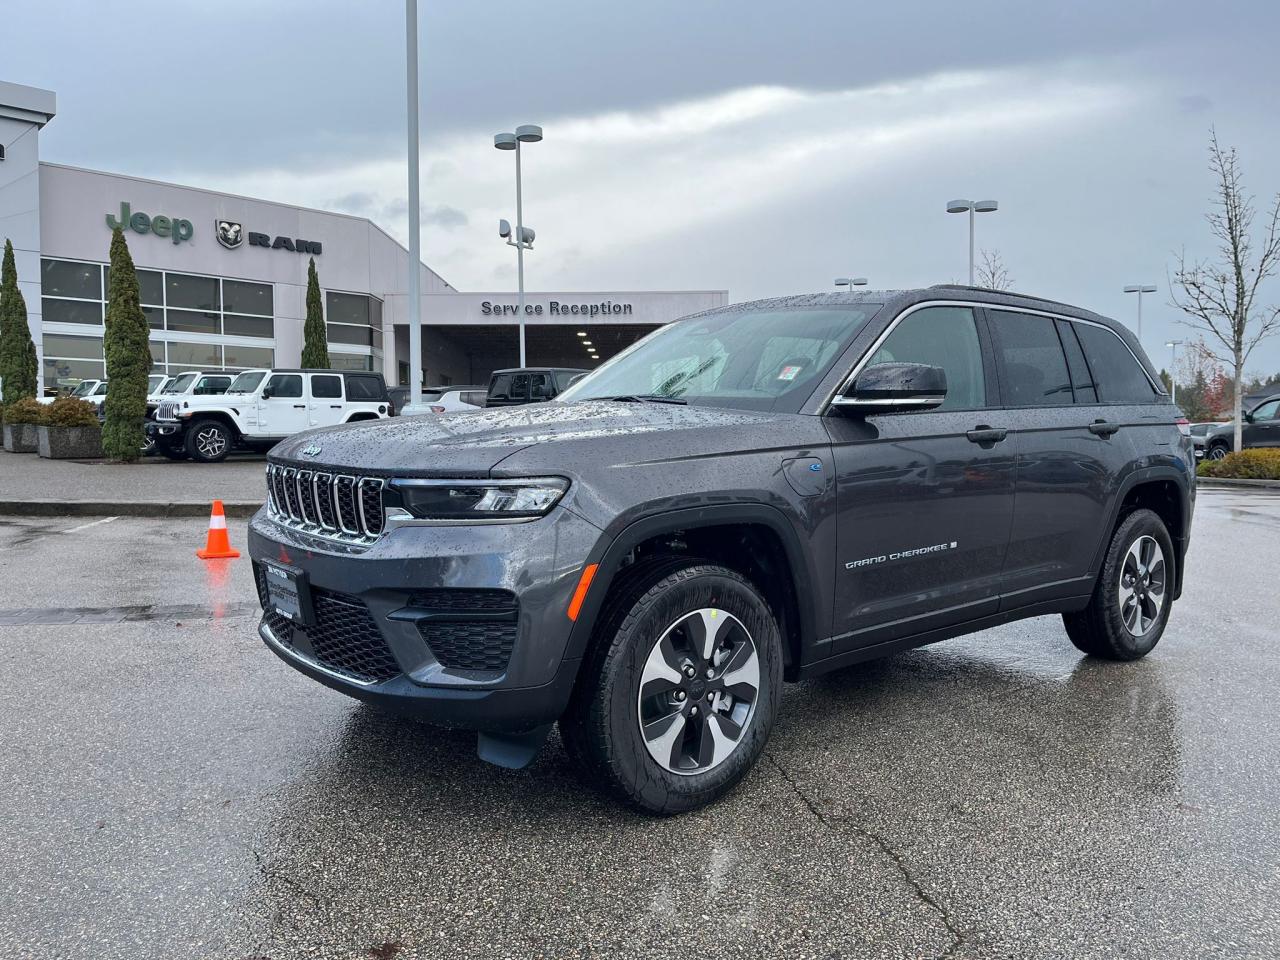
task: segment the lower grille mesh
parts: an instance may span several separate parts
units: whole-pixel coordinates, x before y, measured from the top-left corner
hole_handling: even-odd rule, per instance
[[[357,597],[315,588],[311,590],[314,618],[313,626],[303,629],[268,608],[265,571],[259,563],[254,566],[260,602],[264,609],[263,621],[280,643],[305,655],[305,651],[298,649],[299,640],[305,640],[310,647],[312,658],[328,669],[363,682],[382,682],[400,674],[401,670],[368,609]]]

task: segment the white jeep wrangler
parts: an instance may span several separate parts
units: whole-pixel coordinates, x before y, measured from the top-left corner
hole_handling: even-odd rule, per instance
[[[146,428],[147,435],[154,438],[159,451],[171,459],[189,458],[203,462],[220,462],[235,448],[266,450],[285,437],[310,428],[386,417],[390,416],[390,401],[382,375],[374,372],[288,369],[258,369],[241,372],[222,395],[164,398]]]

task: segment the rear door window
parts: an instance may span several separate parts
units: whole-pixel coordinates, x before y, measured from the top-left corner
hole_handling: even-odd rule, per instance
[[[552,396],[552,392],[550,381],[550,376],[546,374],[534,374],[530,376],[530,398],[533,400],[547,400]]]
[[[1040,407],[1070,405],[1074,403],[1071,380],[1062,346],[1052,318],[1036,315],[990,310],[989,317],[999,361],[1006,405],[1017,407]]]
[[[1087,362],[1070,323],[1058,320],[1056,324],[1059,336],[1065,351],[1076,404],[1094,404],[1098,403],[1097,392]]]
[[[311,382],[312,397],[322,399],[336,399],[342,397],[342,377],[335,375],[311,375]]]
[[[1071,326],[1075,329],[1096,383],[1099,400],[1105,403],[1148,403],[1154,400],[1156,392],[1145,372],[1128,347],[1115,333],[1104,327],[1090,323],[1073,322]]]

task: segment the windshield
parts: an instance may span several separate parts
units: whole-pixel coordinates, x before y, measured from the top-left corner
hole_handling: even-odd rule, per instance
[[[78,385],[70,396],[77,397],[82,397],[90,395],[97,384],[97,381],[84,381]]]
[[[559,394],[559,402],[569,402],[597,398],[626,397],[679,399],[687,403],[796,413],[825,374],[880,304],[861,304],[856,307],[798,308],[726,312],[674,322],[654,332]]]
[[[239,374],[227,389],[227,393],[248,393],[254,391],[266,375],[266,371],[254,371]]]
[[[1203,423],[1191,424],[1190,433],[1194,436],[1205,436],[1210,428],[1215,424]]]
[[[162,385],[166,378],[162,375],[153,375],[148,377],[148,393],[153,393]]]
[[[163,394],[174,394],[184,392],[192,383],[198,374],[193,372],[180,375],[171,381],[162,391]]]

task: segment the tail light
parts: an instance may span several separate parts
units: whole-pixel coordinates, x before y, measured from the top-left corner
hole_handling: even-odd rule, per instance
[[[446,412],[446,408],[444,406],[436,405],[430,405],[429,409],[434,413],[439,414]]]
[[[1181,417],[1176,420],[1176,424],[1181,435],[1186,436],[1191,436],[1190,426],[1190,422],[1186,417]]]

